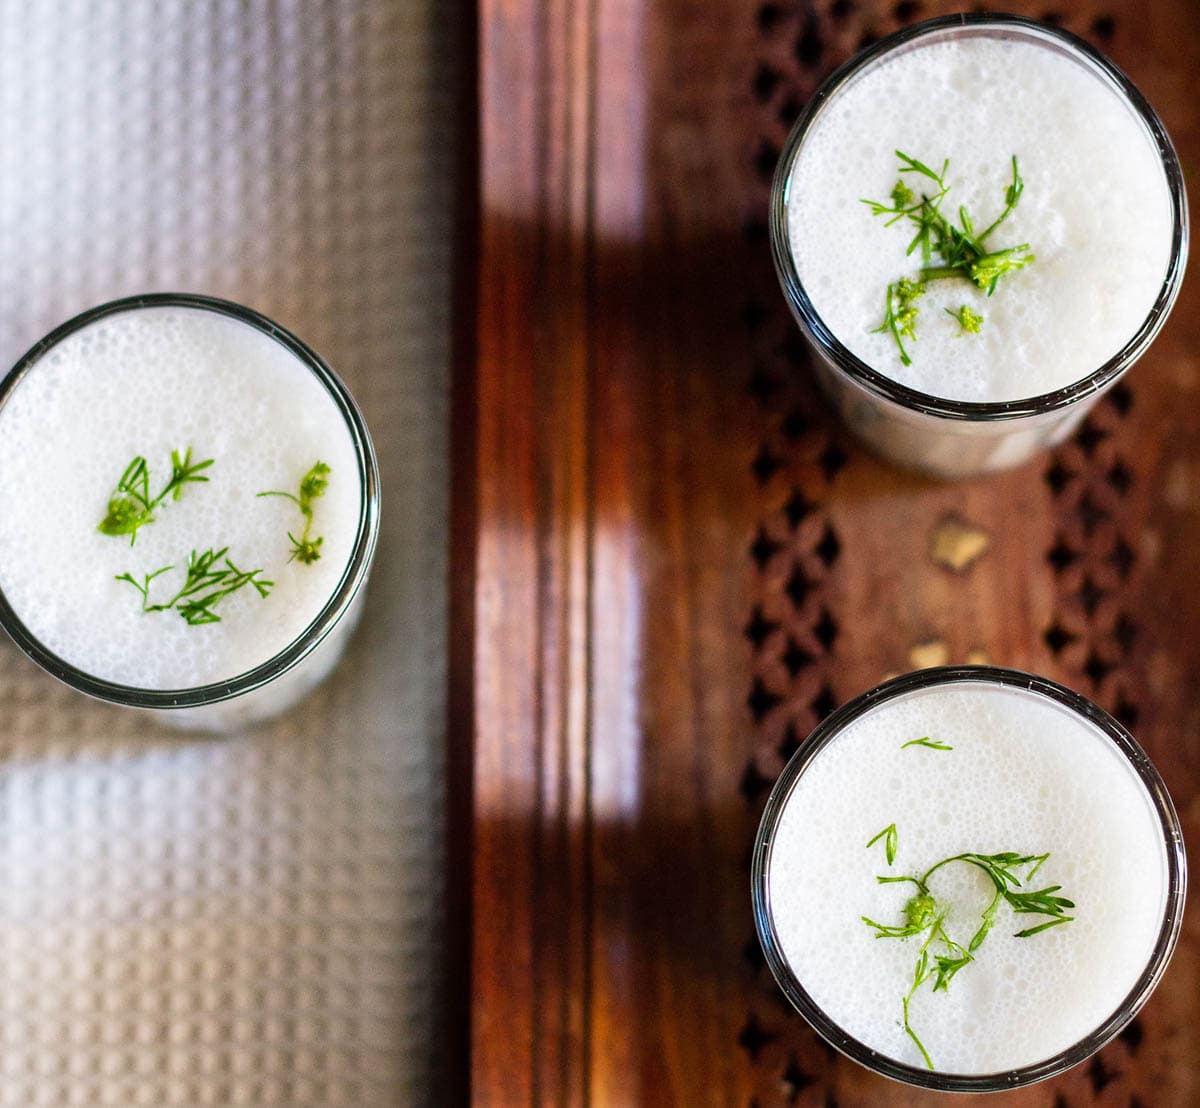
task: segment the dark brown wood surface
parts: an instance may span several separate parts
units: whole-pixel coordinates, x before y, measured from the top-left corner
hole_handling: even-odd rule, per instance
[[[873,460],[834,425],[807,378],[805,352],[774,282],[763,223],[770,175],[786,129],[823,75],[872,38],[953,5],[832,0],[482,0],[479,11],[480,200],[476,346],[457,383],[454,698],[456,754],[475,771],[465,880],[470,882],[471,1096],[479,1105],[911,1105],[935,1100],[874,1076],[828,1050],[776,991],[754,940],[748,893],[748,849],[767,789],[790,753],[825,712],[889,674],[940,661],[984,660],[1036,670],[1086,692],[1130,724],[1163,772],[1193,841],[1200,841],[1200,550],[1200,297],[1190,281],[1158,343],[1066,447],[1008,475],[948,485],[903,475]],[[1200,934],[1193,910],[1165,983],[1121,1039],[1066,1077],[1004,1097],[1012,1105],[1190,1106],[1200,1102]],[[1188,168],[1200,163],[1200,10],[1191,2],[1063,2],[1051,8],[1016,2],[1008,10],[1057,20],[1108,50],[1158,106]],[[944,565],[945,554],[976,557],[961,570]]]

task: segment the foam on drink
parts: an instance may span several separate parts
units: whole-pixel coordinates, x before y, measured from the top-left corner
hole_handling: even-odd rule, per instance
[[[899,924],[913,885],[877,885],[876,874],[919,875],[944,858],[964,852],[1050,854],[1029,888],[1059,884],[1074,903],[1073,921],[1020,940],[1013,933],[1049,917],[1016,914],[1002,903],[996,924],[969,963],[937,994],[928,981],[911,1000],[910,1021],[941,1073],[988,1074],[1024,1067],[1052,1057],[1087,1036],[1117,1010],[1146,967],[1162,924],[1169,875],[1162,830],[1149,795],[1125,757],[1099,729],[1058,703],[1033,692],[979,681],[930,687],[897,696],[853,719],[798,777],[777,825],[769,865],[770,906],[784,957],[811,998],[843,1030],[888,1057],[922,1069],[923,1061],[901,1024],[901,1000],[911,986],[922,937],[877,940],[859,916]],[[945,926],[952,939],[967,945],[993,892],[989,881],[971,866],[953,865],[931,879],[934,896],[954,904]],[[868,840],[894,821],[899,838],[895,864],[888,867],[881,842],[867,850]],[[901,745],[924,735],[951,746],[952,752]]]
[[[36,362],[0,408],[0,483],[7,501],[0,515],[0,589],[28,631],[67,662],[94,677],[147,689],[188,688],[233,678],[266,661],[300,637],[333,594],[352,554],[363,499],[355,447],[342,412],[312,372],[288,349],[247,323],[197,307],[151,307],[106,316],[69,335]],[[143,613],[138,592],[115,577],[129,571],[136,579],[165,565],[176,567],[154,583],[155,598],[169,597],[181,583],[189,551],[225,547],[240,570],[261,569],[276,586],[265,600],[247,586],[220,603],[220,623],[190,627],[176,612]],[[192,484],[155,511],[155,521],[138,529],[135,543],[97,531],[118,478],[135,454],[147,458],[152,496],[169,480],[171,451],[191,446],[194,461],[213,458],[206,484]],[[331,466],[328,489],[314,504],[313,537],[323,537],[320,560],[309,565],[289,560],[289,532],[300,535],[304,521],[292,500],[255,495],[262,490],[296,491],[302,477],[317,459]]]
[[[969,401],[1012,400],[1044,394],[1085,378],[1120,350],[1146,320],[1167,276],[1172,236],[1171,200],[1162,160],[1143,124],[1116,90],[1058,49],[1024,39],[963,36],[899,48],[837,90],[815,119],[794,163],[788,190],[788,226],[795,266],[818,314],[847,348],[879,373],[930,395]],[[991,250],[1029,242],[1037,260],[1026,269],[1005,276],[991,298],[965,280],[931,281],[920,306],[916,340],[905,340],[914,364],[902,366],[892,335],[870,333],[882,321],[887,284],[917,274],[921,255],[905,253],[914,229],[907,220],[887,228],[859,199],[886,200],[897,178],[896,148],[939,169],[944,158],[951,159],[943,214],[956,223],[959,204],[967,206],[980,231],[1002,211],[1014,153],[1027,186],[1015,211],[987,242]],[[943,309],[965,305],[986,317],[980,334],[964,336]],[[907,173],[903,179],[919,194],[924,179]]]

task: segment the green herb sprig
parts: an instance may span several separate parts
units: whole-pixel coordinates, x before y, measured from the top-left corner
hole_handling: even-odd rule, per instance
[[[904,278],[887,286],[884,320],[874,333],[892,332],[903,365],[912,365],[903,338],[915,339],[917,308],[913,302],[924,292],[928,281],[952,278],[968,280],[989,296],[993,295],[1001,278],[1030,264],[1036,259],[1028,243],[991,251],[987,239],[1002,225],[1019,203],[1025,187],[1015,154],[1011,160],[1012,180],[1005,190],[1005,205],[999,216],[982,232],[975,231],[975,221],[964,205],[959,207],[957,224],[942,213],[943,202],[951,188],[946,181],[950,161],[945,159],[940,171],[896,149],[900,174],[914,174],[931,182],[919,196],[901,176],[891,192],[891,203],[862,199],[874,216],[887,216],[885,227],[906,220],[916,228],[905,253],[910,256],[919,249],[922,263],[917,279]],[[979,333],[982,317],[964,305],[958,313],[946,309],[960,324],[960,335]]]
[[[289,531],[288,536],[293,546],[288,561],[297,560],[307,565],[319,560],[323,538],[310,539],[313,517],[312,501],[323,495],[328,483],[328,476],[331,470],[328,465],[318,460],[302,478],[299,487],[298,495],[283,491],[272,490],[258,493],[259,497],[280,496],[291,500],[297,505],[305,520],[305,526],[299,538]]]
[[[920,876],[876,876],[879,884],[912,883],[917,890],[904,906],[902,923],[885,925],[862,915],[861,921],[874,930],[877,939],[900,939],[925,935],[915,963],[912,983],[901,1002],[903,1028],[931,1071],[934,1067],[931,1056],[911,1025],[910,1004],[916,993],[932,976],[934,992],[947,990],[953,977],[976,958],[976,953],[997,921],[997,913],[1002,903],[1007,903],[1014,913],[1047,916],[1044,921],[1014,933],[1016,938],[1028,938],[1075,919],[1065,912],[1076,907],[1073,901],[1058,895],[1062,886],[1053,885],[1033,891],[1025,888],[1046,861],[1050,854],[1026,855],[1011,851],[993,854],[963,853],[939,861]],[[951,907],[935,899],[927,883],[935,872],[954,863],[973,865],[987,875],[995,894],[981,914],[979,926],[965,947],[947,934],[944,924]],[[868,847],[885,835],[889,866],[893,862],[898,835],[894,824],[873,838]],[[1026,866],[1030,867],[1021,878],[1016,871]]]
[[[901,744],[901,750],[913,746],[918,746],[941,751],[953,751],[953,747],[942,742],[933,740],[930,737],[927,736],[916,739]]]
[[[191,626],[221,622],[221,617],[214,609],[225,598],[247,586],[252,586],[262,599],[267,597],[275,582],[261,578],[262,568],[243,572],[228,558],[228,546],[217,550],[210,548],[200,555],[193,549],[188,559],[184,584],[175,595],[165,602],[151,603],[150,585],[157,577],[175,568],[169,565],[144,576],[141,584],[128,572],[117,576],[116,580],[129,583],[142,595],[142,610],[147,613],[174,610]]]
[[[964,334],[976,334],[980,332],[984,317],[980,314],[973,311],[969,306],[964,304],[956,312],[947,307],[943,310],[959,323],[960,327],[959,338]]]
[[[902,278],[896,282],[888,285],[886,292],[884,320],[872,333],[891,332],[898,346],[902,363],[907,366],[912,363],[903,342],[904,337],[916,340],[915,325],[919,310],[914,302],[925,294],[925,284]]]
[[[868,849],[881,839],[884,839],[885,855],[889,866],[893,864],[897,850],[898,834],[895,823],[893,823],[873,837],[866,845]]]
[[[168,497],[178,501],[186,484],[207,482],[209,477],[200,473],[213,464],[213,458],[192,464],[192,449],[190,445],[182,455],[177,449],[171,452],[172,474],[162,490],[152,498],[150,494],[150,472],[145,458],[139,455],[134,457],[120,477],[108,502],[107,512],[97,529],[108,536],[120,536],[129,535],[131,547],[135,542],[138,530],[155,519],[154,512]]]

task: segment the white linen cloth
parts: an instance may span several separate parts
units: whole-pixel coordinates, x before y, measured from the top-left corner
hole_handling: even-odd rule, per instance
[[[0,635],[0,1106],[373,1106],[435,1102],[440,1002],[450,233],[454,79],[449,28],[430,0],[0,0],[0,373],[52,326],[98,301],[147,290],[200,291],[241,301],[288,325],[328,358],[364,407],[382,466],[383,528],[364,621],[335,679],[292,714],[256,733],[220,740],[193,739],[67,690],[38,670]]]

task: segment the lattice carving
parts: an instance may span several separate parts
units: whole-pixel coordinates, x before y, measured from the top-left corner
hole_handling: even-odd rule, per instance
[[[1081,679],[1076,684],[1130,727],[1135,727],[1139,718],[1137,701],[1125,672],[1139,641],[1139,624],[1126,599],[1137,567],[1136,541],[1130,520],[1129,499],[1136,475],[1122,453],[1120,428],[1134,406],[1132,386],[1122,380],[1092,412],[1069,442],[1055,451],[1044,472],[1044,480],[1058,510],[1058,531],[1045,557],[1055,580],[1055,606],[1052,620],[1043,633],[1044,643],[1062,667]]]
[[[812,727],[840,703],[836,672],[839,650],[853,650],[853,612],[839,612],[828,587],[839,571],[844,546],[828,507],[837,494],[839,475],[860,450],[833,421],[809,380],[807,350],[775,284],[765,279],[748,294],[742,314],[751,352],[746,390],[762,421],[761,443],[748,465],[763,506],[758,528],[745,537],[753,600],[742,631],[754,663],[745,716],[754,738],[736,788],[744,808],[747,843],[752,839],[770,785]],[[1054,581],[1054,615],[1043,631],[1043,645],[1076,683],[1130,726],[1137,722],[1139,705],[1124,671],[1140,640],[1137,618],[1124,599],[1138,564],[1137,545],[1128,523],[1128,499],[1137,479],[1121,448],[1121,425],[1135,402],[1129,387],[1122,382],[1105,397],[1072,439],[1045,461],[1044,484],[1057,509],[1057,532],[1044,557]],[[753,12],[759,49],[746,78],[759,132],[747,151],[748,194],[755,199],[742,224],[748,245],[767,251],[766,202],[780,148],[790,127],[822,79],[859,49],[912,21],[961,9],[961,5],[903,0],[898,4],[819,0],[814,2],[764,3]],[[738,955],[745,974],[747,1010],[736,1044],[753,1073],[753,1108],[804,1104],[835,1108],[842,1097],[863,1103],[863,1083],[857,1067],[828,1047],[788,1005],[772,980],[752,931]],[[1103,1099],[1137,1108],[1136,1091],[1121,1089],[1129,1061],[1142,1047],[1144,1026],[1137,1020],[1086,1066],[1044,1088],[1044,1103],[1059,1108]],[[1118,34],[1117,20],[1100,5],[1072,4],[1070,12],[1024,2],[999,7],[1065,27],[1105,48]],[[889,1103],[906,1103],[902,1090]]]

